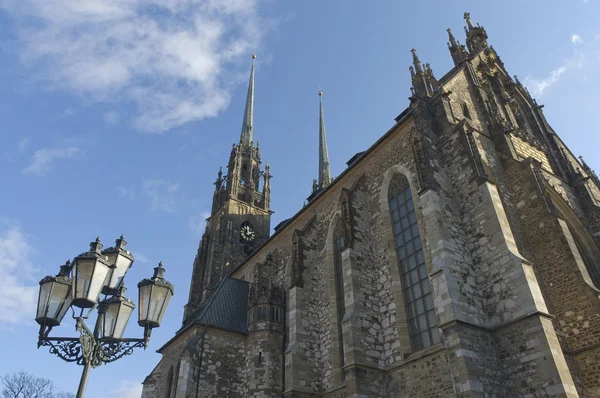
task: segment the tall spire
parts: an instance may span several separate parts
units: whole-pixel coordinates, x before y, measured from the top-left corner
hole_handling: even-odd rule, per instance
[[[240,144],[250,146],[253,139],[253,127],[254,105],[254,74],[256,54],[252,54],[252,63],[249,83],[244,114],[240,140]]]
[[[460,63],[468,58],[468,54],[464,46],[459,43],[455,38],[450,28],[448,28],[447,31],[449,38],[448,47],[454,62],[457,67]]]
[[[421,63],[416,53],[416,49],[415,51],[414,47],[411,51],[413,58],[413,63],[415,71],[417,74],[421,72],[422,72]]]
[[[325,127],[322,97],[322,91],[319,91],[320,105],[319,133],[319,175],[318,184],[320,189],[330,184],[331,180],[330,168],[329,161]]]
[[[433,73],[429,64],[426,64],[424,69],[414,47],[411,51],[413,59],[413,66],[409,67],[412,83],[413,85],[411,89],[413,95],[411,98],[416,97],[414,96],[423,98],[427,97],[431,97],[438,92],[439,85],[433,74]]]

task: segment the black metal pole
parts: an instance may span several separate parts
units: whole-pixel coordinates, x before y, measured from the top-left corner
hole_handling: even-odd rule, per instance
[[[102,301],[98,304],[98,308],[97,310],[98,314],[93,334],[94,343],[93,354],[95,354],[99,342],[99,338],[100,332],[102,325],[102,321],[106,312],[108,306],[106,302]],[[84,398],[90,371],[92,367],[90,362],[95,355],[91,355],[90,358],[84,359],[84,367],[80,381],[77,393],[76,398]],[[78,321],[83,322],[83,318]]]

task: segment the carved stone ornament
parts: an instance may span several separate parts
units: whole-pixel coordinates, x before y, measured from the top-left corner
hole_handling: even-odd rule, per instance
[[[302,232],[299,230],[295,230],[292,239],[292,256],[291,279],[291,287],[304,287],[303,273],[304,269],[303,257]]]
[[[353,215],[351,207],[352,199],[352,192],[344,187],[341,193],[340,203],[341,209],[341,214],[343,230],[344,238],[346,246],[352,247],[354,234],[353,230]]]
[[[253,277],[253,282],[250,289],[249,302],[249,307],[251,307],[262,304],[270,304],[283,305],[285,304],[283,289],[282,289],[274,283],[275,265],[272,255],[268,254],[265,262],[256,264]]]
[[[412,143],[412,150],[417,172],[418,179],[421,193],[431,187],[429,175],[425,156],[424,152],[424,148],[422,138],[415,128],[411,129]]]

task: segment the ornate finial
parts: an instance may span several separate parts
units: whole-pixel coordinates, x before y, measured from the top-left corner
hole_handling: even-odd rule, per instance
[[[160,261],[157,267],[154,268],[154,274],[152,278],[153,279],[164,279],[164,275],[165,269],[163,266],[162,261]]]
[[[101,242],[100,241],[100,237],[97,237],[95,241],[90,243],[90,252],[94,252],[98,254],[101,254],[101,250],[103,246]]]
[[[464,14],[464,18],[467,23],[467,24],[470,30],[471,28],[472,30],[473,26],[470,18],[470,14],[469,12],[465,12]]]
[[[415,71],[417,74],[421,72],[422,72],[421,63],[419,59],[415,49],[414,48],[410,50],[413,56],[413,63]]]
[[[71,269],[71,264],[70,260],[67,260],[64,265],[61,265],[59,274],[56,276],[61,276],[68,277],[70,273]]]
[[[255,52],[252,56],[252,59],[256,59],[257,56]]]
[[[116,241],[115,239],[116,247],[122,249],[126,246],[127,243],[125,239],[123,233]]]
[[[449,28],[448,27],[447,32],[449,37],[450,43],[452,47],[457,47],[458,45],[458,44],[455,38],[452,33],[451,29]],[[449,46],[450,48],[450,45]]]

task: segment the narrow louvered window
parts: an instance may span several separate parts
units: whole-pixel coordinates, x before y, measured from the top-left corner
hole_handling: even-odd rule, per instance
[[[433,299],[415,210],[410,187],[406,178],[399,175],[394,177],[390,186],[389,201],[393,230],[397,253],[397,257],[402,283],[411,343],[413,352],[421,350],[439,342],[436,314],[433,303]]]

